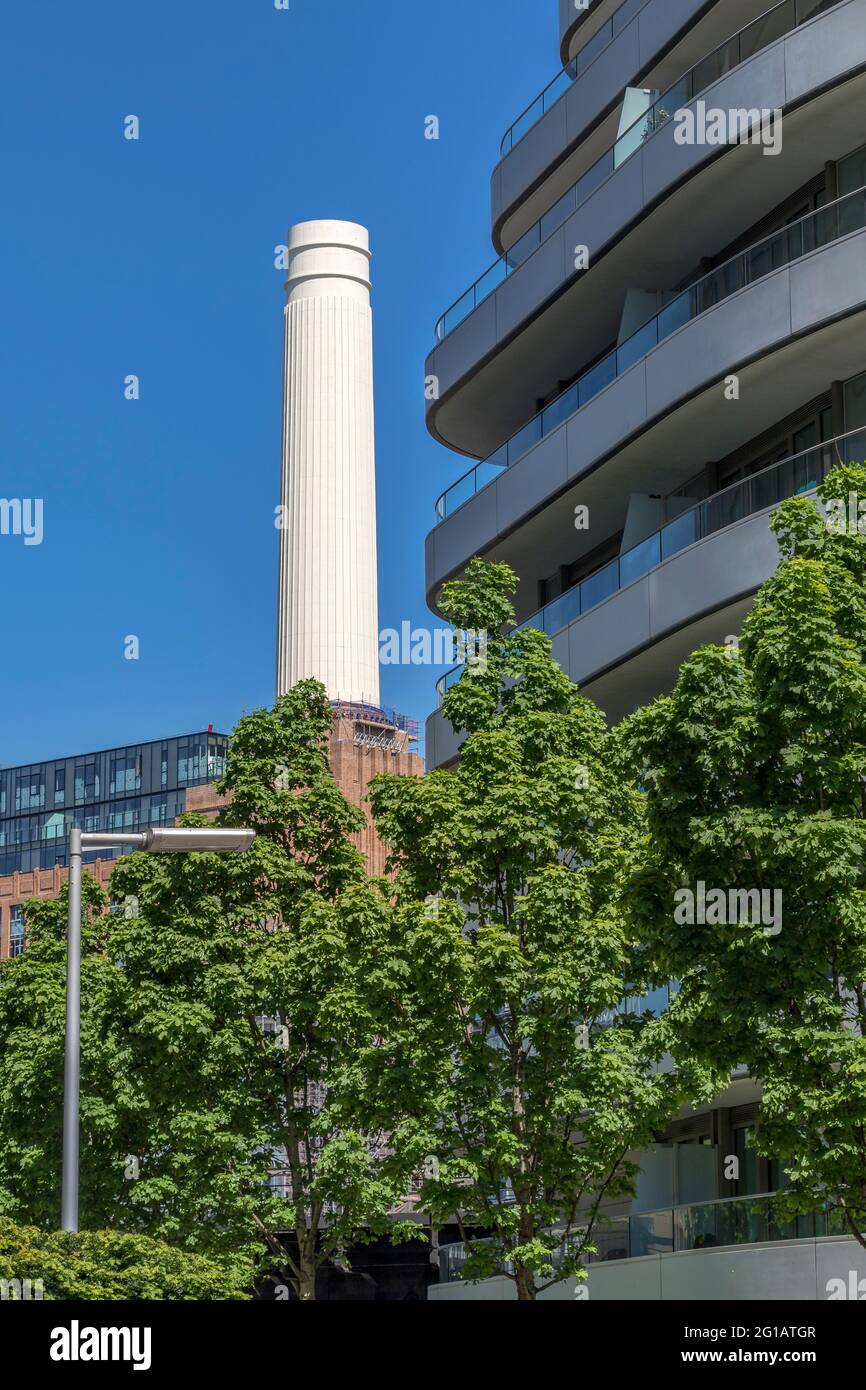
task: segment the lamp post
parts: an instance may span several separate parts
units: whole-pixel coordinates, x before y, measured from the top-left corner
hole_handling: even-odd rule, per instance
[[[127,846],[149,853],[176,852],[225,852],[249,849],[255,838],[255,830],[212,827],[155,827],[139,833],[83,832],[75,827],[69,830],[69,847],[67,970],[62,1179],[62,1230],[78,1231],[79,1195],[79,1147],[81,917],[82,852]]]

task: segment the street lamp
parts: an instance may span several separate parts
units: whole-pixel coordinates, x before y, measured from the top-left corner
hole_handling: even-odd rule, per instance
[[[78,1231],[79,1193],[79,1151],[81,910],[82,856],[83,851],[123,847],[130,847],[149,853],[174,852],[226,852],[249,849],[257,835],[253,829],[208,827],[154,827],[138,833],[83,832],[77,828],[69,828],[69,848],[67,972],[62,1175],[62,1230]]]

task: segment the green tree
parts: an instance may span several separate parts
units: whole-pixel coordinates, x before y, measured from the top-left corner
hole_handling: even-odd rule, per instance
[[[207,1253],[267,1247],[273,1264],[302,1300],[314,1299],[317,1269],[352,1244],[386,1234],[395,1241],[416,1234],[417,1226],[388,1216],[405,1196],[410,1174],[387,1141],[381,1123],[363,1124],[364,1057],[374,1054],[381,1029],[375,969],[385,969],[391,952],[406,950],[393,921],[386,882],[371,879],[349,837],[365,820],[336,787],[327,761],[332,715],[323,687],[311,680],[298,685],[271,710],[250,714],[235,728],[222,789],[233,797],[222,821],[256,828],[253,849],[234,856],[131,856],[114,871],[114,890],[139,902],[137,920],[118,919],[114,948],[123,960],[122,1026],[144,1103],[141,1165],[133,1199],[147,1231]],[[268,1190],[268,1173],[280,1173],[281,1186]]]
[[[829,1207],[850,1233],[866,1246],[866,873],[866,671],[866,536],[846,525],[850,498],[866,497],[866,469],[840,466],[818,488],[820,503],[802,496],[783,503],[771,521],[783,557],[777,572],[761,587],[738,646],[703,648],[682,666],[674,693],[629,719],[621,734],[646,789],[651,838],[648,858],[633,898],[639,934],[664,970],[681,983],[669,1017],[675,1056],[702,1058],[726,1069],[745,1063],[763,1088],[757,1137],[759,1151],[784,1163],[788,1185],[780,1215]],[[727,911],[689,912],[683,887],[697,894],[699,883],[728,902]]]
[[[502,635],[513,622],[514,575],[507,566],[472,561],[463,579],[444,586],[439,607],[458,632],[472,632],[473,659],[445,696],[444,713],[457,732],[466,731],[457,769],[431,771],[421,780],[384,777],[372,784],[371,801],[378,829],[391,849],[399,909],[459,937],[460,954],[441,988],[440,1062],[425,1119],[420,1112],[414,1142],[430,1152],[421,1199],[439,1223],[457,1216],[464,1231],[483,1229],[485,1240],[472,1240],[465,1274],[475,1278],[507,1266],[522,1301],[571,1274],[581,1278],[603,1201],[630,1196],[635,1170],[631,1157],[675,1113],[684,1082],[654,1066],[662,1054],[654,1020],[621,1007],[648,982],[645,963],[631,947],[622,896],[639,854],[643,835],[641,797],[619,769],[617,747],[598,708],[580,695],[551,659],[549,638],[532,628]],[[411,1009],[395,1022],[413,1036],[425,1023]]]
[[[334,784],[327,759],[332,713],[321,685],[304,681],[269,710],[245,717],[234,733],[223,788],[233,799],[221,820],[256,828],[255,846],[245,854],[132,855],[117,862],[111,889],[123,910],[105,916],[106,896],[85,874],[82,989],[81,1227],[143,1233],[221,1262],[233,1276],[248,1281],[262,1260],[304,1300],[314,1298],[317,1269],[352,1244],[386,1234],[394,1241],[419,1234],[416,1223],[391,1219],[410,1187],[414,1128],[436,1052],[432,1011],[418,1037],[396,1029],[387,1050],[388,1017],[403,1008],[403,998],[432,997],[447,975],[455,944],[434,923],[413,924],[392,909],[388,881],[371,879],[349,838],[365,821]],[[59,902],[27,904],[28,946],[20,958],[0,965],[0,1213],[51,1230],[59,1212],[65,981],[65,893]],[[401,1132],[399,1149],[387,1139],[391,1129]]]

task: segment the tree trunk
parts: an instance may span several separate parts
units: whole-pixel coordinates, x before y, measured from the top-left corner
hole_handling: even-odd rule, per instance
[[[519,1301],[535,1301],[537,1296],[535,1279],[532,1271],[520,1268],[515,1269],[516,1278],[517,1296]]]
[[[316,1301],[316,1273],[315,1264],[304,1260],[302,1255],[299,1271],[297,1286],[299,1301]]]

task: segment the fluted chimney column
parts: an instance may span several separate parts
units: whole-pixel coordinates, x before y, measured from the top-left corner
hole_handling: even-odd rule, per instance
[[[321,680],[332,700],[379,705],[378,628],[370,250],[366,228],[345,221],[314,221],[296,225],[289,231],[285,313],[281,515],[276,680],[278,696],[307,676]]]

